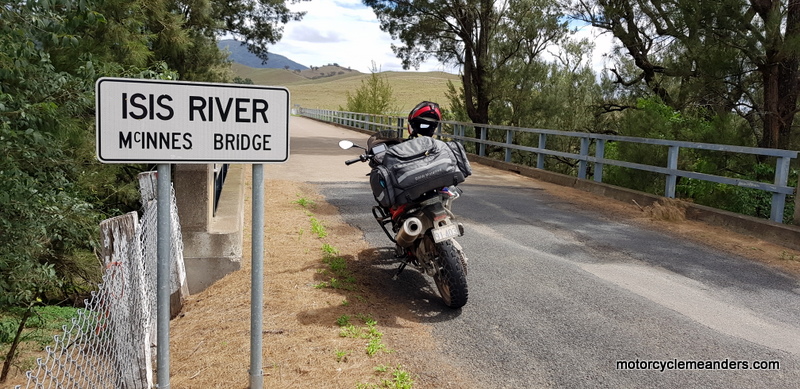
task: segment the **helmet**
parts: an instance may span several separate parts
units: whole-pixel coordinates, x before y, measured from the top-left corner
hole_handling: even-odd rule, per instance
[[[438,104],[430,101],[423,101],[413,108],[408,117],[408,122],[410,129],[410,134],[412,138],[420,135],[425,136],[432,136],[436,129],[441,118],[441,113]]]

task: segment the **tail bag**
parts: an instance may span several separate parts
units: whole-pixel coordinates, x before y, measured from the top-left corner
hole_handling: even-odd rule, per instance
[[[385,207],[389,207],[410,202],[428,191],[462,183],[472,172],[464,147],[458,142],[446,142],[428,137],[418,137],[391,147],[386,151],[381,164],[374,167],[370,175],[370,182],[373,193],[378,203]]]

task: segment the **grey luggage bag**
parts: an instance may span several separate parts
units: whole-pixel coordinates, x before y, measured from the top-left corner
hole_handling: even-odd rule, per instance
[[[446,142],[429,137],[417,137],[391,147],[384,153],[381,164],[374,167],[370,176],[370,182],[373,193],[378,203],[387,208],[411,202],[427,192],[458,184],[464,181],[467,176],[471,175],[472,171],[463,146],[456,142]]]

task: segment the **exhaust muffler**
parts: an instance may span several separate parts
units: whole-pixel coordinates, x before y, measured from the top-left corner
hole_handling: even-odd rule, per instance
[[[402,247],[406,247],[410,246],[417,237],[423,232],[423,228],[422,223],[418,218],[414,217],[409,217],[403,224],[395,237],[395,241]]]

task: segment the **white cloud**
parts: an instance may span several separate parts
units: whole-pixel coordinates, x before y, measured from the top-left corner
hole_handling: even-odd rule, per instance
[[[382,71],[402,71],[402,63],[391,50],[392,39],[389,34],[380,30],[380,24],[372,9],[362,4],[360,0],[316,0],[287,5],[294,11],[306,11],[301,22],[290,22],[285,25],[282,39],[276,44],[270,47],[269,51],[286,57],[305,66],[321,66],[332,63],[369,73],[373,63]],[[419,71],[444,70],[443,66],[432,60],[420,67]]]
[[[299,22],[290,22],[285,25],[282,39],[276,44],[270,47],[269,51],[286,57],[305,66],[321,66],[333,63],[367,73],[371,70],[373,63],[382,71],[403,71],[401,61],[396,57],[391,48],[392,43],[398,44],[388,33],[381,31],[379,21],[373,11],[359,0],[312,0],[287,5],[292,11],[306,11],[304,18]],[[608,65],[604,54],[610,52],[613,40],[610,34],[599,34],[600,30],[589,25],[580,26],[577,22],[573,27],[580,27],[575,38],[586,38],[595,43],[591,64],[597,73]],[[444,66],[433,58],[421,65],[419,71],[446,71],[457,74],[457,69]]]

